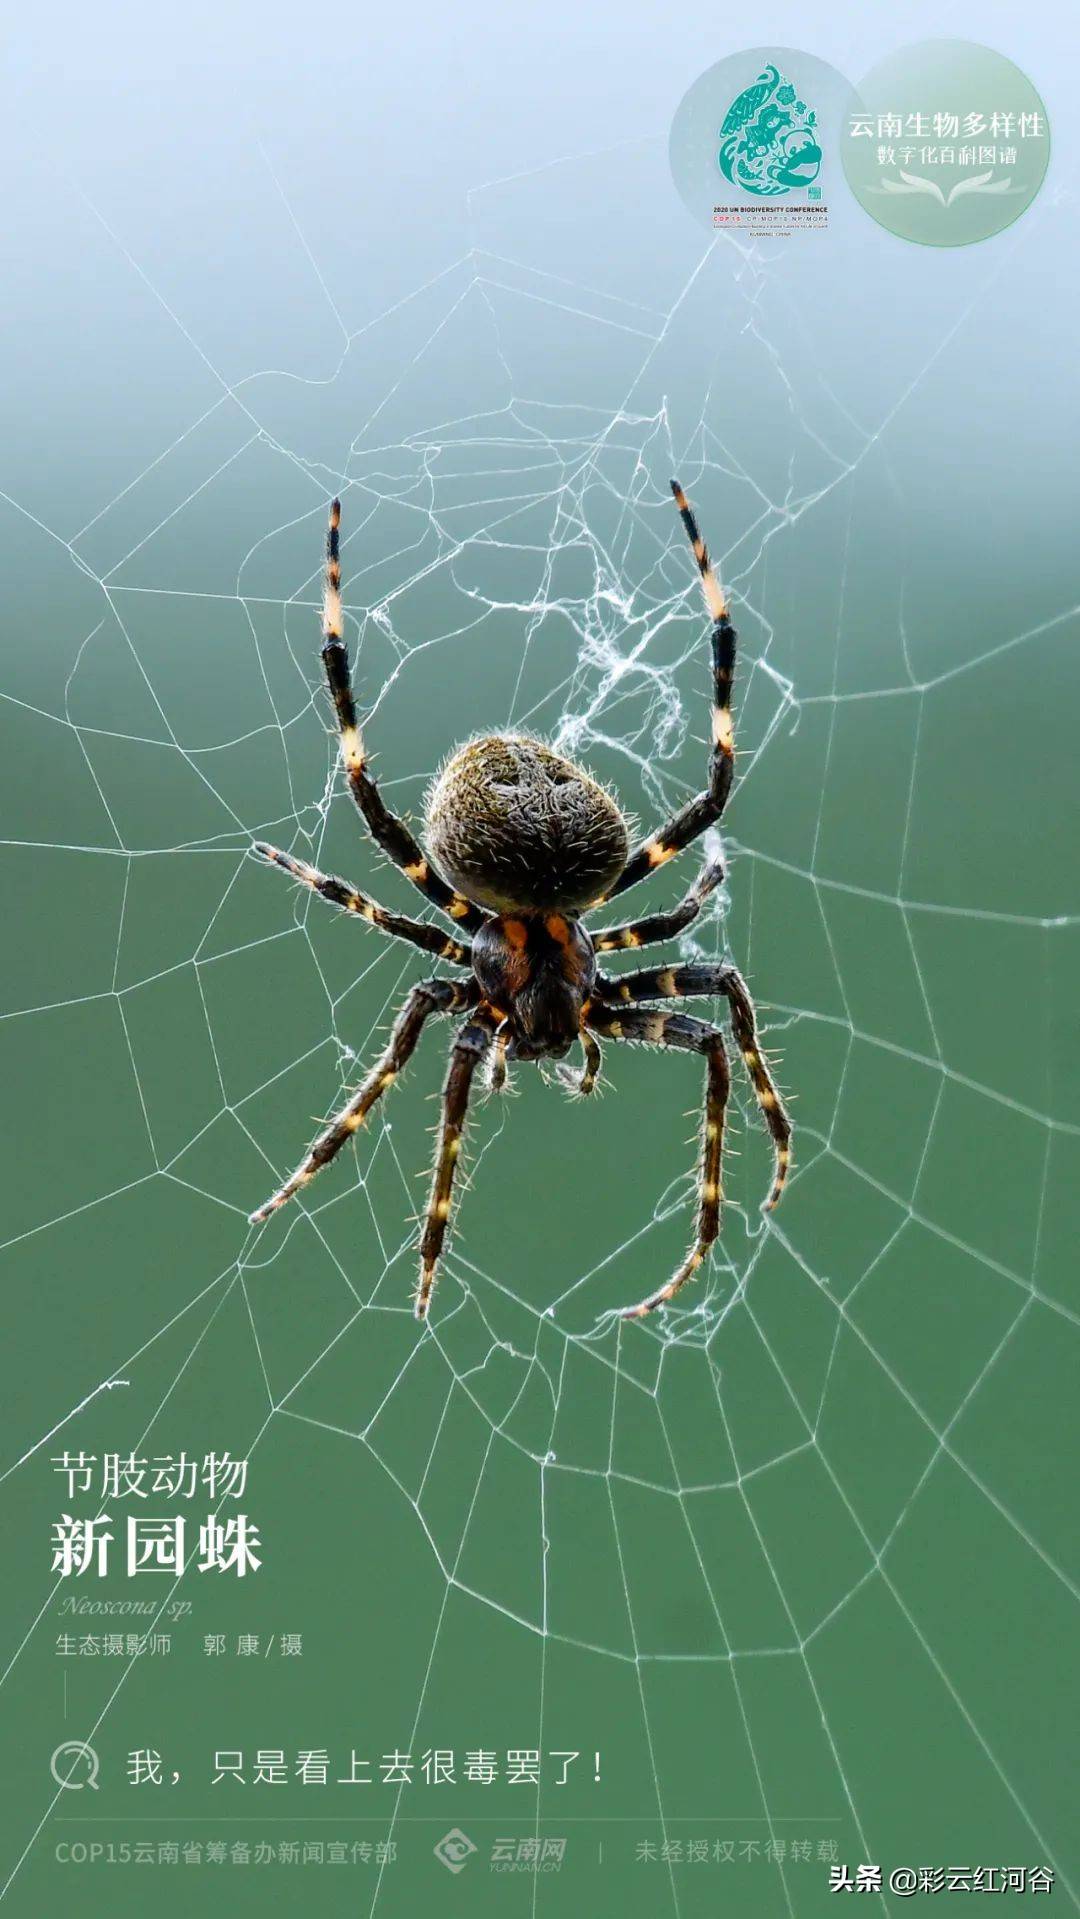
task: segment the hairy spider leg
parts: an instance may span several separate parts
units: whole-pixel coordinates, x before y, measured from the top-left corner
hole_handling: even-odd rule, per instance
[[[718,859],[704,868],[682,900],[669,910],[622,925],[589,931],[596,952],[605,952],[650,945],[672,938],[686,929],[699,915],[707,898],[724,880],[723,864]]]
[[[743,977],[735,968],[719,963],[650,968],[615,980],[599,979],[595,992],[606,1002],[629,1004],[660,998],[684,998],[696,996],[723,996],[728,1000],[733,1031],[754,1089],[756,1099],[773,1142],[775,1161],[773,1184],[762,1209],[769,1212],[777,1205],[785,1186],[791,1162],[791,1122],[760,1045],[753,1002]]]
[[[507,1050],[511,1036],[509,1020],[504,1020],[496,1032],[493,1046],[490,1053],[490,1066],[487,1083],[487,1091],[492,1094],[501,1094],[505,1089],[508,1077]]]
[[[251,1223],[261,1223],[305,1186],[331,1161],[363,1124],[368,1112],[393,1083],[415,1049],[427,1019],[434,1013],[446,1014],[469,1007],[480,997],[476,981],[450,982],[432,978],[417,985],[409,993],[395,1021],[386,1050],[357,1091],[317,1138],[296,1170],[259,1209],[250,1215]]]
[[[450,1214],[453,1183],[462,1145],[469,1098],[474,1075],[486,1057],[503,1016],[497,1009],[481,1004],[474,1017],[460,1027],[451,1050],[449,1064],[443,1088],[441,1122],[425,1225],[420,1245],[421,1269],[415,1300],[415,1315],[420,1321],[427,1317]]]
[[[582,1069],[578,1071],[566,1064],[559,1064],[556,1070],[561,1083],[576,1097],[586,1097],[594,1091],[602,1067],[602,1050],[594,1034],[589,1031],[585,1023],[589,1008],[588,1001],[582,1011],[581,1044],[585,1057]]]
[[[703,1137],[698,1193],[698,1215],[694,1242],[681,1266],[666,1285],[623,1313],[626,1318],[641,1318],[672,1299],[703,1264],[719,1233],[722,1197],[721,1167],[724,1124],[730,1085],[730,1073],[722,1033],[716,1028],[687,1014],[653,1011],[641,1007],[611,1008],[593,1003],[588,1020],[603,1037],[667,1048],[680,1048],[704,1055],[707,1064]]]
[[[577,1093],[581,1096],[587,1096],[594,1090],[601,1069],[602,1059],[602,1051],[596,1037],[583,1026],[581,1036],[582,1045],[585,1053],[585,1065],[576,1086]]]
[[[327,538],[323,614],[323,662],[338,721],[342,762],[352,796],[376,843],[422,893],[467,931],[476,931],[485,921],[486,915],[454,889],[438,873],[405,823],[385,805],[377,786],[366,770],[365,749],[353,694],[348,653],[343,636],[339,536],[341,507],[338,498],[331,503]]]
[[[322,873],[308,863],[264,842],[255,842],[251,850],[261,861],[278,867],[345,912],[359,916],[389,936],[399,938],[458,965],[470,965],[471,949],[448,936],[439,926],[420,922],[389,911],[339,877]]]
[[[712,623],[711,637],[713,694],[708,784],[704,792],[689,802],[633,852],[616,882],[595,906],[631,887],[668,861],[721,817],[732,785],[734,769],[734,738],[731,704],[737,642],[736,632],[729,620],[726,599],[714,573],[692,509],[677,479],[670,484],[699,568],[705,601]]]

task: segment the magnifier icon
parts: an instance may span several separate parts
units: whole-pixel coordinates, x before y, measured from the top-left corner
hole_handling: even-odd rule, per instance
[[[85,1784],[98,1791],[99,1758],[95,1750],[88,1742],[74,1740],[63,1743],[55,1749],[50,1760],[50,1771],[58,1786],[67,1790],[81,1790]],[[72,1775],[85,1767],[86,1777],[78,1778]]]

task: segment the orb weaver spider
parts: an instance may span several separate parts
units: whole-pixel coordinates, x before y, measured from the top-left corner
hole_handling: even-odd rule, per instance
[[[453,937],[441,927],[388,911],[352,885],[262,841],[251,850],[347,912],[464,970],[462,979],[428,978],[410,989],[383,1055],[288,1179],[249,1217],[261,1223],[309,1183],[339,1153],[407,1063],[430,1016],[464,1013],[451,1047],[431,1190],[421,1242],[415,1316],[426,1319],[445,1239],[470,1094],[477,1071],[486,1061],[490,1089],[502,1089],[509,1061],[562,1060],[577,1040],[585,1053],[581,1073],[559,1069],[576,1093],[591,1094],[601,1068],[601,1039],[688,1050],[707,1062],[697,1225],[692,1247],[670,1281],[623,1313],[641,1318],[672,1299],[704,1262],[719,1233],[723,1131],[731,1078],[721,1030],[681,1011],[664,1012],[650,1001],[722,996],[775,1152],[774,1178],[764,1211],[780,1199],[790,1163],[791,1124],[758,1040],[753,1002],[740,972],[724,963],[667,964],[609,979],[598,969],[597,955],[667,941],[691,924],[724,875],[719,861],[708,864],[682,900],[668,911],[591,931],[581,917],[656,872],[722,816],[735,772],[731,699],[737,637],[691,508],[677,480],[671,488],[698,566],[712,629],[712,739],[706,787],[631,852],[625,820],[614,798],[581,768],[535,738],[512,733],[476,737],[455,750],[437,775],[425,802],[424,847],[385,803],[367,767],[343,634],[338,499],[330,507],[324,597],[322,658],[337,717],[342,765],[350,792],[377,846],[467,939]]]

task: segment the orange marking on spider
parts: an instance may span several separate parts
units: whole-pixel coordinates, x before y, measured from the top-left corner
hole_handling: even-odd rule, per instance
[[[716,708],[713,715],[712,728],[714,742],[721,751],[730,757],[734,751],[734,739],[732,718],[729,708]]]

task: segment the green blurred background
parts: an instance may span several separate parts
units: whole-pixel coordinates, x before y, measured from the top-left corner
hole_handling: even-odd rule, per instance
[[[1071,448],[1073,214],[1047,190],[1016,229],[962,255],[911,248],[870,224],[835,181],[826,232],[753,254],[703,244],[666,177],[666,125],[682,91],[720,53],[641,22],[614,55],[601,9],[559,23],[467,20],[460,68],[448,23],[425,18],[416,44],[341,27],[332,183],[321,125],[327,60],[295,25],[199,17],[133,45],[122,17],[12,42],[8,198],[22,268],[3,325],[10,408],[0,519],[7,592],[3,669],[5,1290],[2,1896],[12,1914],[281,1911],[814,1914],[829,1907],[828,1866],[1054,1865],[1066,1904],[1074,1871],[1076,1286],[1068,1200],[1076,1182],[1075,580]],[[678,470],[738,604],[740,786],[724,826],[728,889],[688,950],[731,954],[749,977],[798,1126],[795,1180],[767,1229],[768,1149],[739,1088],[722,1247],[676,1311],[632,1327],[604,1317],[664,1279],[687,1242],[700,1074],[695,1061],[608,1048],[605,1097],[580,1107],[522,1067],[506,1100],[476,1105],[459,1227],[422,1337],[408,1307],[446,1031],[435,1027],[371,1133],[261,1234],[245,1222],[379,1043],[422,958],[304,898],[244,855],[256,833],[412,911],[410,889],[373,854],[337,781],[318,667],[318,569],[327,497],[343,489],[346,603],[377,773],[414,818],[440,755],[473,729],[527,723],[582,756],[645,822],[698,786],[707,727],[707,659],[691,564],[666,486]],[[64,1451],[247,1456],[246,1511],[264,1542],[258,1573],[53,1579],[49,1532],[71,1501],[50,1462]],[[62,1615],[64,1596],[190,1600],[165,1652],[124,1657],[80,1645],[135,1623]],[[328,1749],[331,1781],[368,1757],[371,1787],[211,1784],[214,1750]],[[1051,20],[1018,47],[985,15],[965,27],[1028,64],[1057,128]],[[541,1787],[463,1780],[466,1751],[542,1750]],[[88,1737],[101,1757],[98,1792],[57,1793],[49,1753]],[[839,19],[813,48],[855,78],[886,43]],[[498,1841],[565,1840],[559,1869],[492,1871]],[[65,1846],[176,1845],[178,1863],[66,1863]],[[371,1858],[243,1861],[259,1844],[370,1846]],[[651,884],[648,908],[674,900],[697,868],[694,852]],[[455,1749],[459,1783],[425,1784],[422,1754]],[[163,1784],[128,1784],[129,1752],[160,1752]],[[433,1850],[456,1827],[476,1848],[454,1874]],[[380,1756],[411,1752],[413,1784],[379,1784]],[[145,1508],[205,1518],[204,1497]]]

